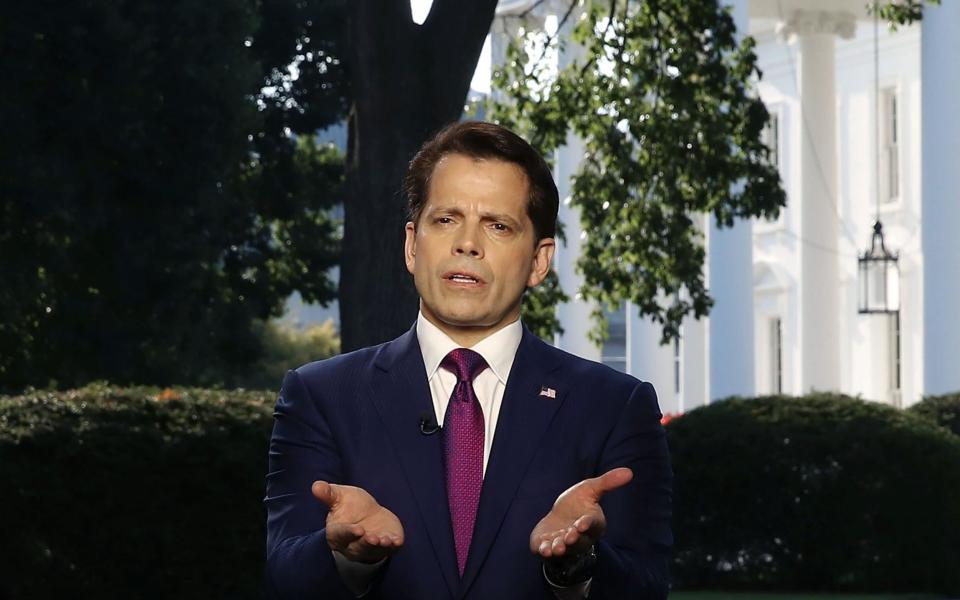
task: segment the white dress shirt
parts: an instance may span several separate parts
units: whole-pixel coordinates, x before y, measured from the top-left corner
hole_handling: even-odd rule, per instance
[[[519,318],[469,348],[484,357],[488,367],[476,375],[473,381],[473,387],[484,417],[484,445],[483,468],[485,474],[506,385],[523,332],[521,322]],[[416,324],[416,331],[438,424],[442,426],[448,404],[457,381],[456,374],[440,367],[441,362],[450,351],[461,347],[420,312]],[[341,577],[348,588],[359,598],[368,593],[377,570],[385,563],[386,559],[374,564],[352,562],[338,552],[334,552],[334,557]],[[570,587],[558,587],[548,580],[558,600],[583,600],[589,592],[590,581]]]
[[[485,475],[507,380],[522,336],[521,322],[518,318],[469,348],[482,356],[489,368],[484,369],[473,379],[473,387],[484,417],[484,442],[483,471]],[[449,401],[457,382],[456,374],[439,366],[448,353],[460,346],[420,313],[416,325],[416,332],[422,354],[438,425],[442,426]]]

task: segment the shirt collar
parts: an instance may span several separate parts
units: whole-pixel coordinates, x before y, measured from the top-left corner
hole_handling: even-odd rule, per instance
[[[481,355],[502,384],[506,385],[513,362],[522,337],[522,326],[519,318],[486,337],[470,348]],[[451,351],[460,346],[435,325],[425,318],[422,311],[418,313],[416,332],[425,366],[428,382],[437,371],[444,357]]]

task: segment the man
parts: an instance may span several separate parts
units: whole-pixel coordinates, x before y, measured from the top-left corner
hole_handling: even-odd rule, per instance
[[[267,588],[277,598],[490,599],[584,599],[666,598],[668,553],[673,540],[669,526],[672,473],[655,393],[650,384],[551,347],[532,335],[519,319],[523,292],[545,279],[554,253],[558,195],[547,164],[525,141],[500,126],[465,121],[450,126],[426,143],[411,163],[404,183],[410,205],[403,256],[421,298],[418,319],[409,332],[390,342],[303,366],[287,374],[277,404],[267,480]]]

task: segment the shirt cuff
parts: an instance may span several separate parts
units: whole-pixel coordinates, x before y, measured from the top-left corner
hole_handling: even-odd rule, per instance
[[[552,582],[546,574],[546,570],[542,568],[544,578],[551,587],[555,597],[559,600],[583,600],[587,598],[589,594],[592,578],[580,583],[567,587],[559,586]]]
[[[341,579],[350,592],[357,598],[361,598],[367,595],[371,590],[378,574],[387,560],[387,556],[375,563],[365,563],[357,561],[352,561],[338,551],[332,551],[337,570]]]

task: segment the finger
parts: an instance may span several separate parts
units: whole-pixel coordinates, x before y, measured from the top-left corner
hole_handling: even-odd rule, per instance
[[[605,516],[602,513],[586,515],[577,520],[575,525],[577,529],[582,535],[595,540],[600,538],[605,534],[607,526]]]
[[[363,537],[363,542],[370,546],[387,547],[400,546],[402,543],[402,538],[398,536],[387,533],[367,532]]]
[[[363,541],[367,544],[371,546],[381,546],[381,536],[376,533],[372,532],[367,532],[363,537]]]
[[[589,530],[593,526],[596,521],[595,517],[592,515],[583,515],[576,520],[573,525],[576,531],[583,533]]]
[[[552,542],[551,547],[551,551],[554,556],[562,556],[566,550],[566,546],[563,540],[562,536],[555,538]]]
[[[627,484],[633,477],[633,473],[631,469],[624,467],[619,467],[610,470],[598,477],[591,480],[592,486],[598,500],[603,494],[621,487]]]
[[[331,484],[327,482],[318,480],[313,482],[311,489],[312,494],[319,500],[332,509],[339,499],[338,486]]]
[[[326,528],[329,533],[333,533],[338,536],[349,537],[355,539],[362,537],[365,532],[364,527],[358,524],[342,522],[340,523],[329,523]]]
[[[532,533],[530,540],[530,548],[532,553],[549,556],[550,549],[553,539],[559,536],[561,537],[566,534],[567,530],[566,528],[547,532],[543,532],[533,535]],[[544,554],[544,552],[548,552],[548,554]]]
[[[403,543],[403,536],[390,531],[384,531],[379,534],[380,538],[380,543],[382,546],[395,547],[400,547]]]
[[[568,546],[575,544],[580,537],[581,533],[577,528],[571,527],[566,533],[563,537],[564,543]]]
[[[361,525],[346,523],[333,523],[328,525],[326,529],[327,538],[335,548],[343,548],[364,536],[364,529]]]
[[[545,543],[552,544],[554,539],[561,538],[565,536],[567,532],[567,528],[565,528],[543,533],[539,536],[540,543]]]

